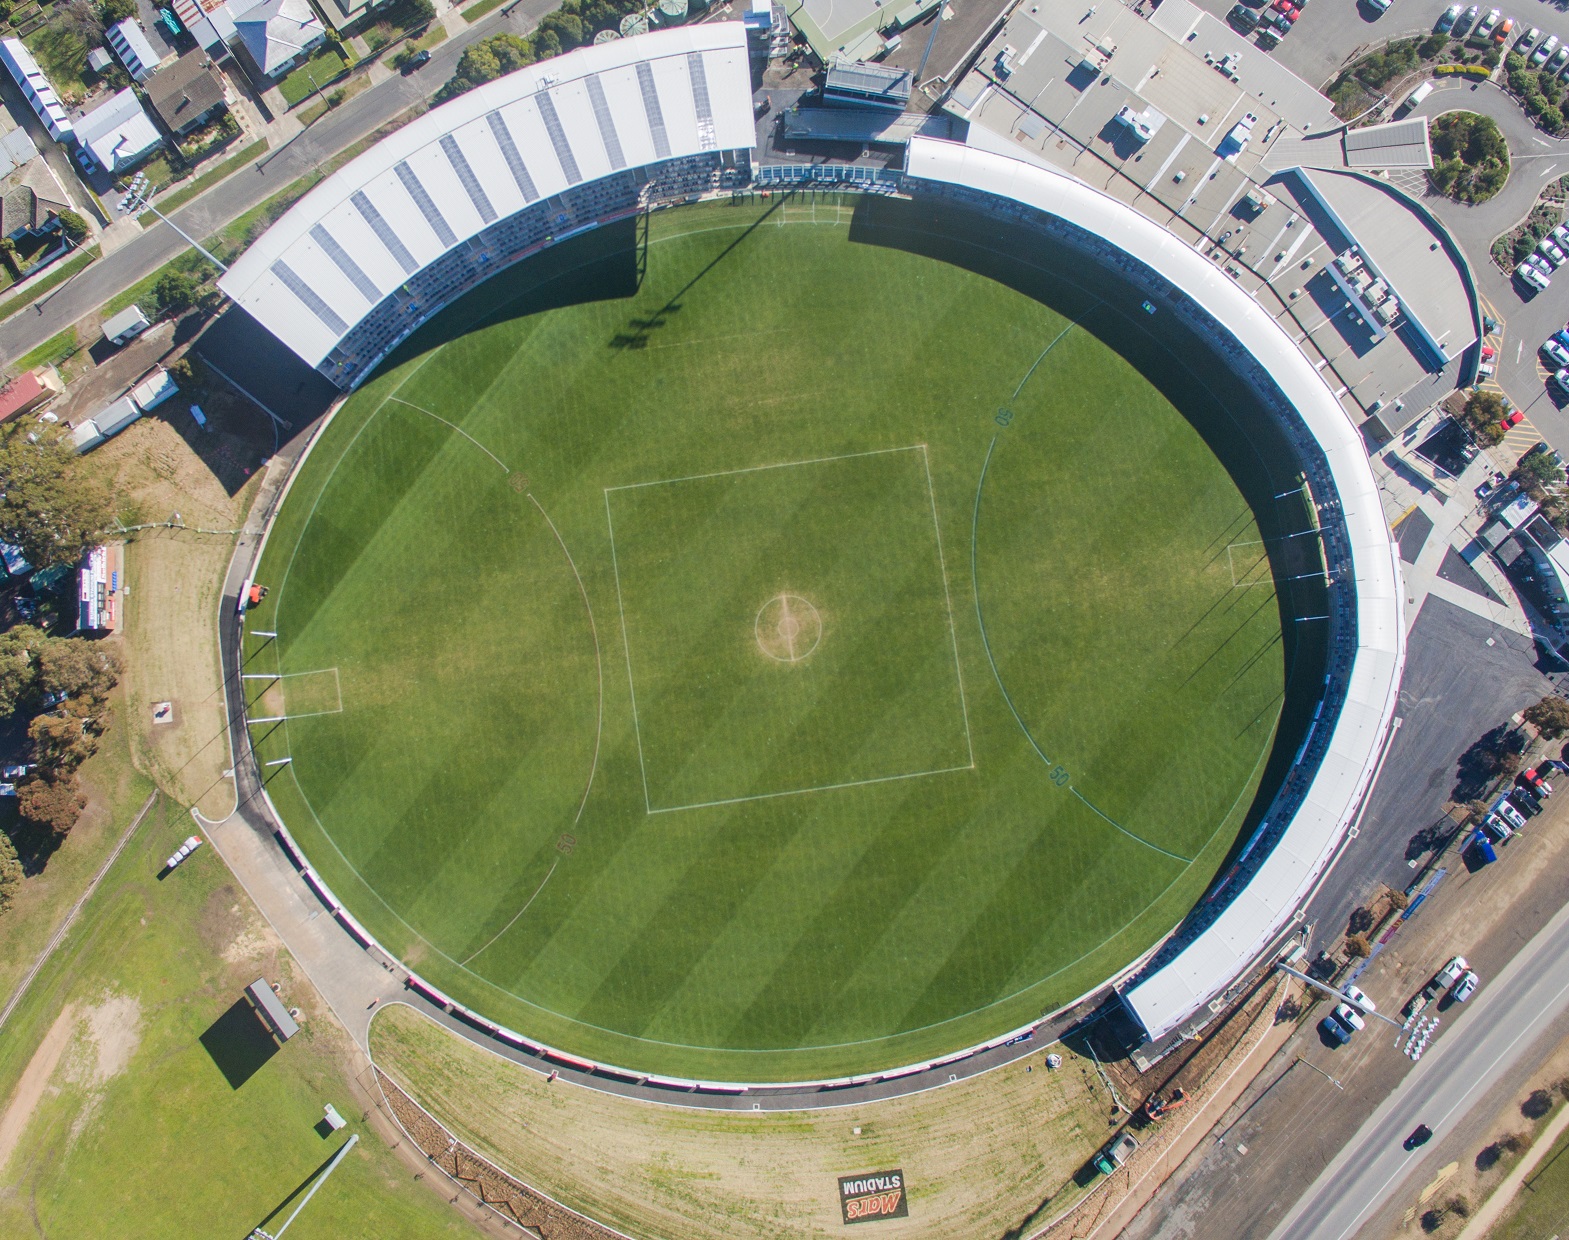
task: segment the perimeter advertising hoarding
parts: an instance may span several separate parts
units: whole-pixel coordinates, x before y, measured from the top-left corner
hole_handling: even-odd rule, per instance
[[[908,1216],[908,1207],[902,1170],[894,1169],[839,1178],[839,1194],[844,1224],[848,1224]]]

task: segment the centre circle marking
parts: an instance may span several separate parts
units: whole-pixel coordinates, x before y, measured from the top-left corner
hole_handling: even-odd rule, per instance
[[[811,655],[821,641],[822,625],[820,614],[813,604],[798,594],[781,593],[765,603],[755,616],[754,631],[759,649],[771,659],[784,663],[798,663]]]

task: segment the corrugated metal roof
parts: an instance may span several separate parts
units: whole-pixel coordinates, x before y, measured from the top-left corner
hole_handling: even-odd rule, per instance
[[[968,187],[1025,203],[1086,229],[1161,273],[1225,327],[1273,377],[1322,449],[1335,486],[1353,560],[1347,584],[1357,590],[1355,649],[1345,703],[1334,721],[1327,756],[1313,776],[1304,801],[1272,851],[1221,914],[1163,966],[1125,991],[1124,1000],[1152,1038],[1177,1027],[1218,993],[1278,934],[1331,858],[1373,776],[1394,713],[1405,652],[1404,595],[1388,525],[1362,440],[1336,397],[1293,340],[1242,288],[1188,245],[1120,201],[1062,173],[973,148],[916,137],[910,144],[907,166],[912,177]]]
[[[347,333],[410,276],[494,222],[566,189],[671,158],[756,146],[746,32],[739,21],[688,26],[588,47],[535,64],[470,92],[405,126],[320,183],[253,244],[219,282],[225,292],[312,366],[318,365]]]
[[[1432,168],[1432,157],[1426,118],[1417,118],[1346,131],[1343,142],[1347,165],[1354,168]]]

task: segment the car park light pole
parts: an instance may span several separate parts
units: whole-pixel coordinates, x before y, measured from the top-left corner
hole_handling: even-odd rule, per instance
[[[227,272],[228,267],[169,218],[150,203],[150,184],[145,173],[138,172],[132,180],[117,208],[122,214],[130,215],[145,210],[151,211],[157,218],[170,226],[190,245],[222,272]]]
[[[258,1226],[251,1234],[250,1240],[279,1240],[309,1202],[311,1198],[337,1167],[344,1157],[358,1142],[359,1134],[351,1134],[348,1140],[334,1156],[320,1176],[316,1180],[299,1204],[275,1233],[269,1233]]]

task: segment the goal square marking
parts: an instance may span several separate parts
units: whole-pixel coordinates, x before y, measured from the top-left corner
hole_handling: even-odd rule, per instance
[[[954,621],[927,447],[919,444],[605,488],[606,511],[646,810],[651,814],[823,791],[974,769],[974,760]]]

